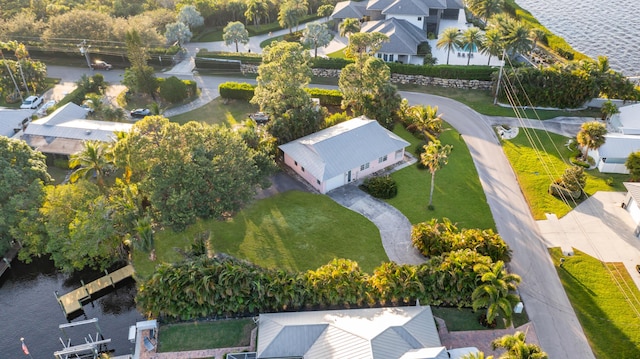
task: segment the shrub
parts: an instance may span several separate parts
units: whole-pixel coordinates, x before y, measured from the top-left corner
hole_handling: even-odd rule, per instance
[[[220,96],[226,99],[239,99],[247,101],[251,100],[253,98],[254,94],[255,85],[247,83],[226,82],[219,85],[219,90]]]
[[[311,66],[312,68],[333,69],[341,69],[345,67],[345,66],[354,62],[353,60],[341,58],[327,58],[317,57],[312,59]]]
[[[430,77],[450,79],[477,80],[488,81],[492,81],[492,74],[498,70],[490,66],[479,66],[475,65],[469,66],[447,65],[429,66],[424,66],[407,64],[393,63],[388,63],[391,73],[410,75],[421,75]]]
[[[377,198],[386,199],[394,198],[397,194],[397,184],[393,178],[388,175],[383,176],[378,176],[370,177],[366,178],[360,188],[371,195]]]
[[[160,95],[162,98],[170,103],[177,103],[184,100],[188,97],[188,93],[186,84],[181,80],[174,76],[164,79],[164,81],[160,81],[159,90]]]
[[[581,197],[582,193],[582,191],[571,191],[560,184],[559,185],[559,180],[556,180],[556,182],[552,183],[549,188],[549,193],[554,196],[564,199],[568,199],[570,198],[577,199]]]
[[[349,120],[350,116],[345,112],[340,112],[342,113],[336,113],[331,115],[326,118],[325,119],[325,128],[327,128],[348,120]]]
[[[342,101],[342,94],[340,90],[335,90],[316,88],[306,88],[305,91],[313,98],[317,98],[320,100],[320,104],[324,106],[340,106]]]

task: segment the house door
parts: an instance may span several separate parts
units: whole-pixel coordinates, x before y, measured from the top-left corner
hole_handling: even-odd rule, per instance
[[[347,173],[346,178],[347,176],[347,181],[345,182],[350,183],[351,181],[351,171],[350,169]]]

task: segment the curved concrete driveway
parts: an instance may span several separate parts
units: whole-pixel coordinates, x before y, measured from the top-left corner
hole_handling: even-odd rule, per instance
[[[341,205],[364,216],[377,226],[380,232],[382,243],[386,253],[391,261],[400,264],[412,264],[414,265],[424,263],[425,259],[411,243],[411,232],[412,226],[408,219],[399,211],[394,207],[367,194],[359,189],[356,184],[349,184],[333,190],[327,193],[328,196]]]

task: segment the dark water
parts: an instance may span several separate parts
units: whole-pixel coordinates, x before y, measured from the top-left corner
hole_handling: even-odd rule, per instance
[[[36,359],[53,358],[53,353],[63,348],[58,338],[64,335],[57,326],[68,322],[54,296],[54,291],[64,294],[81,286],[80,279],[86,283],[101,276],[101,273],[85,272],[68,275],[57,272],[49,260],[38,260],[28,266],[15,260],[12,269],[8,270],[0,279],[0,359],[31,359],[21,351],[20,337],[24,337],[32,357]],[[133,345],[128,340],[128,327],[143,318],[136,310],[134,300],[136,288],[132,279],[123,283],[115,289],[107,290],[105,295],[93,302],[94,308],[90,303],[84,306],[85,316],[81,315],[72,322],[93,318],[99,318],[98,323],[104,337],[113,339],[108,349],[115,349],[114,355],[125,355],[133,352]],[[72,340],[72,345],[82,344],[88,335],[95,337],[97,328],[92,324],[82,326],[82,330],[75,329],[66,331]]]

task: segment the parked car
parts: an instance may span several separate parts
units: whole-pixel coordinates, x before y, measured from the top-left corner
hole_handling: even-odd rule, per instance
[[[103,70],[110,70],[112,67],[112,65],[104,61],[98,60],[97,60],[91,65],[92,69]]]
[[[48,109],[56,105],[57,101],[53,100],[51,100],[47,102],[38,110],[37,114],[42,116],[47,115],[47,113]]]
[[[28,96],[22,103],[20,107],[22,109],[34,109],[41,105],[43,101],[42,97],[36,96]]]
[[[151,115],[151,110],[146,108],[142,109],[142,108],[138,109],[135,109],[130,112],[131,117],[134,118],[143,118]]]

